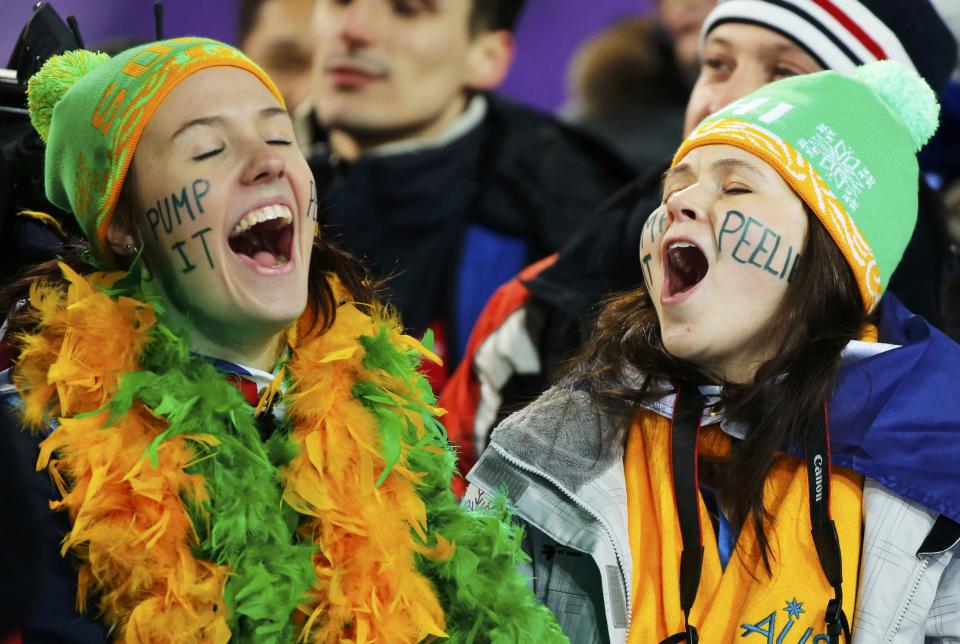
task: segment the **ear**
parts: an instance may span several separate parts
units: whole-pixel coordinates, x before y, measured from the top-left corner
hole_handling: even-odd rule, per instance
[[[513,34],[505,29],[481,33],[473,38],[467,58],[467,67],[465,83],[467,89],[478,91],[493,90],[504,80],[514,59],[515,47]]]
[[[111,252],[118,257],[131,257],[137,253],[140,247],[139,236],[133,224],[132,208],[129,200],[126,195],[126,191],[122,191],[106,233],[106,240]]]

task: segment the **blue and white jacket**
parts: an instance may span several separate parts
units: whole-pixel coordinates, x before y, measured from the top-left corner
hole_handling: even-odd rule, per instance
[[[960,642],[960,347],[888,296],[884,303],[879,344],[851,343],[846,352],[840,383],[829,405],[832,462],[864,474],[863,512],[864,530],[857,603],[852,626],[854,644],[923,644]],[[586,393],[567,387],[556,387],[545,392],[536,402],[504,421],[492,435],[491,444],[467,477],[471,485],[463,502],[483,505],[497,490],[506,490],[527,530],[525,547],[532,560],[529,572],[537,597],[557,613],[559,622],[573,643],[626,642],[630,622],[632,565],[628,539],[623,443],[599,438],[612,435],[611,420],[597,412]],[[739,429],[719,416],[710,416],[703,423],[719,422],[724,430],[735,436]],[[650,405],[650,409],[669,417],[672,405],[667,399]]]

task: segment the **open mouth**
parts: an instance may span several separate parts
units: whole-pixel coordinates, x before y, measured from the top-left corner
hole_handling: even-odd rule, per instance
[[[662,294],[666,298],[670,298],[690,292],[703,280],[709,269],[709,264],[703,252],[694,244],[686,241],[675,241],[670,244],[666,252],[664,289]]]
[[[228,238],[228,243],[232,251],[242,258],[246,258],[258,267],[267,268],[277,268],[286,265],[290,260],[294,235],[292,213],[286,205],[274,204],[253,210],[243,217],[232,230]]]

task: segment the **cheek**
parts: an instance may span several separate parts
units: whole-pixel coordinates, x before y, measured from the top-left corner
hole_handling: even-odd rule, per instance
[[[787,284],[793,280],[801,260],[800,245],[796,241],[796,231],[785,234],[778,228],[763,223],[746,212],[731,210],[725,214],[718,233],[718,256],[740,279],[751,284],[765,284],[785,290]]]
[[[444,32],[423,33],[417,32],[404,40],[397,46],[406,52],[406,56],[397,56],[397,67],[403,66],[406,77],[405,82],[418,83],[424,86],[444,87],[462,84],[465,71],[465,63],[468,53],[468,43],[458,41],[451,37],[444,37]],[[416,92],[410,92],[413,96]]]
[[[304,237],[312,238],[315,227],[319,221],[319,211],[318,190],[312,173],[305,159],[299,153],[295,154],[286,160],[287,168],[304,231],[308,234]]]
[[[698,80],[690,96],[685,114],[684,127],[684,136],[687,136],[699,122],[709,114],[709,106],[711,102],[712,93],[706,84]]]
[[[178,182],[170,182],[168,191],[155,193],[150,200],[141,204],[137,219],[137,226],[152,259],[160,271],[170,274],[182,274],[215,270],[218,260],[223,215],[226,206],[212,179],[202,176],[198,176]]]
[[[655,282],[660,281],[656,278],[662,274],[660,260],[660,245],[668,224],[668,216],[665,208],[661,207],[653,212],[647,219],[642,229],[639,251],[641,269],[645,283],[648,289],[652,289]]]
[[[310,33],[313,37],[316,44],[315,53],[319,58],[340,47],[336,36],[343,19],[323,6],[323,2],[318,2],[316,8],[313,13],[310,25]]]

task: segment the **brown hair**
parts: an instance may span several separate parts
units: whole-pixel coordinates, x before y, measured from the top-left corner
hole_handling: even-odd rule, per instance
[[[852,270],[818,219],[806,208],[810,231],[799,270],[771,321],[769,330],[778,343],[775,355],[760,366],[750,384],[725,384],[720,404],[725,417],[748,427],[744,440],[735,442],[727,458],[714,460],[702,458],[704,482],[713,488],[735,531],[741,530],[750,515],[766,567],[770,570],[764,524],[768,514],[763,503],[764,483],[778,451],[805,438],[811,414],[821,413],[837,382],[842,349],[859,334],[868,321]],[[602,437],[606,440],[623,440],[638,402],[659,398],[664,392],[655,383],[686,381],[700,384],[716,380],[700,368],[671,356],[663,346],[657,315],[645,287],[610,298],[600,314],[592,338],[572,363],[565,377],[583,387],[600,410],[615,416],[617,436]],[[639,385],[627,383],[623,374],[634,370],[642,374]]]
[[[474,36],[484,32],[504,30],[514,32],[525,5],[526,0],[472,0],[472,4],[469,17],[469,33]]]

